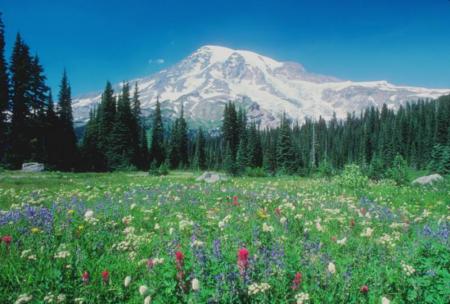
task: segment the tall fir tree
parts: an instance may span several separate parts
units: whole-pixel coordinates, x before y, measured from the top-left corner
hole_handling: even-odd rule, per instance
[[[58,111],[57,111],[60,123],[60,131],[59,156],[60,160],[57,166],[59,170],[66,171],[74,171],[79,163],[75,132],[74,133],[73,120],[72,107],[71,90],[66,71],[64,70],[60,86],[60,90],[58,96]]]
[[[161,111],[159,99],[158,97],[156,104],[155,110],[153,116],[152,130],[151,141],[150,156],[152,164],[156,166],[160,166],[165,160],[164,137],[164,131]]]
[[[197,132],[196,139],[195,148],[195,152],[193,162],[193,168],[197,170],[205,170],[207,166],[206,163],[206,156],[205,137],[202,129],[200,127]]]
[[[8,132],[7,131],[7,111],[9,107],[9,87],[8,82],[9,80],[8,75],[7,64],[5,58],[5,48],[4,25],[2,19],[2,15],[0,11],[0,162],[1,164],[4,160],[6,149]]]
[[[135,118],[131,109],[130,92],[128,83],[124,83],[122,86],[122,91],[119,98],[115,120],[111,136],[111,149],[108,155],[109,164],[110,168],[114,170],[128,168],[136,164],[134,162],[135,153],[134,149],[137,148],[134,141],[137,141],[137,134],[138,130],[135,126]]]
[[[104,155],[103,159],[105,160],[104,167],[109,168],[110,164],[112,160],[108,157],[113,155],[112,134],[116,118],[116,99],[114,95],[114,91],[110,82],[108,81],[102,94],[101,98],[101,102],[98,108],[97,118],[98,120],[98,146],[100,150]]]
[[[12,168],[19,168],[21,164],[25,161],[31,160],[31,137],[30,132],[31,127],[29,121],[31,114],[30,104],[29,100],[30,92],[31,58],[29,54],[29,48],[22,40],[20,34],[17,34],[13,50],[10,67],[11,81],[11,93],[12,111],[10,141],[10,149],[7,156],[8,161]]]
[[[290,174],[295,172],[295,165],[294,167],[295,158],[294,149],[291,136],[291,131],[289,122],[286,114],[283,114],[280,127],[279,132],[277,147],[277,167],[281,172]]]

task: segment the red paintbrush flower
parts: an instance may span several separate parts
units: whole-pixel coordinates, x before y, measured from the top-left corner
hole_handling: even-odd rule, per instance
[[[293,283],[292,285],[292,289],[294,290],[298,289],[298,288],[302,281],[302,274],[299,272],[297,272],[292,282]]]
[[[238,200],[238,196],[233,196],[233,204],[234,206],[238,206],[239,205]]]
[[[277,207],[276,209],[275,207],[275,212],[277,216],[281,216],[281,209]]]
[[[149,268],[153,268],[154,264],[154,263],[153,259],[149,258],[147,261],[147,267]]]
[[[104,284],[105,283],[107,283],[109,279],[109,275],[110,275],[108,271],[109,270],[105,270],[101,273]]]
[[[364,294],[367,294],[369,290],[368,286],[367,285],[363,285],[360,289],[360,292]]]
[[[178,271],[181,271],[183,267],[184,257],[183,253],[181,251],[177,251],[175,254],[176,258],[176,266]]]
[[[360,210],[362,215],[365,216],[367,211],[366,210],[363,206]]]
[[[89,282],[89,277],[90,277],[88,272],[87,271],[83,272],[82,277],[81,275],[83,283],[86,284]]]
[[[353,219],[351,219],[349,224],[352,229],[355,225],[355,220]]]
[[[248,266],[248,257],[249,253],[247,249],[245,248],[240,248],[238,252],[238,260],[237,262],[238,266],[241,276],[243,276]]]
[[[2,240],[8,247],[12,241],[12,237],[8,235],[2,237]]]

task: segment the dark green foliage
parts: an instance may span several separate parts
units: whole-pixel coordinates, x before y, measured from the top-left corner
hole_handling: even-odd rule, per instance
[[[398,153],[395,157],[392,165],[387,172],[387,177],[393,180],[394,180],[397,185],[404,185],[408,183],[409,182],[408,171],[408,167],[406,162],[403,157],[399,154]]]
[[[113,170],[119,170],[124,168],[128,168],[134,164],[135,151],[134,150],[137,146],[137,139],[133,139],[136,137],[138,131],[135,125],[135,122],[130,103],[130,98],[129,85],[125,82],[122,87],[122,91],[119,97],[116,114],[110,139],[111,148],[108,152],[107,156],[109,168]]]
[[[11,82],[12,122],[11,120],[10,149],[8,155],[8,163],[14,168],[19,168],[22,162],[30,160],[31,156],[31,146],[30,125],[31,107],[29,97],[31,95],[30,90],[30,80],[31,58],[29,54],[29,48],[22,40],[18,33],[15,43],[10,66]]]
[[[233,156],[230,143],[228,142],[225,148],[224,164],[223,165],[224,170],[229,174],[234,176],[238,174],[238,168]]]
[[[73,126],[72,104],[71,93],[71,89],[68,80],[66,71],[64,71],[60,87],[58,98],[58,110],[57,112],[59,120],[59,138],[60,142],[58,151],[59,155],[59,160],[57,164],[57,169],[64,171],[71,171],[75,170],[79,162],[79,156],[76,143],[76,138]]]
[[[4,30],[4,26],[1,13],[0,14],[0,164],[4,159],[6,150],[7,140],[7,121],[6,112],[9,107],[9,99],[8,74],[7,65],[4,54],[5,48]]]
[[[450,145],[444,145],[438,144],[433,147],[433,148],[431,156],[431,160],[429,164],[429,169],[433,171],[434,172],[442,174],[450,174]]]
[[[284,113],[283,115],[279,131],[277,146],[277,166],[278,170],[282,173],[290,174],[294,173],[297,168],[295,166],[295,155],[294,148],[291,136],[291,130],[288,119]]]
[[[205,139],[205,137],[202,128],[201,130],[201,127],[197,132],[195,147],[195,152],[193,162],[193,168],[197,170],[204,170],[207,168],[206,161]]]
[[[181,168],[186,168],[188,165],[188,147],[189,143],[188,136],[188,129],[186,121],[184,118],[184,109],[182,104],[181,106],[180,116],[176,119],[171,132],[169,148],[169,159],[170,167],[173,169],[180,167]]]
[[[165,159],[164,138],[164,132],[162,119],[159,98],[156,103],[155,110],[153,116],[152,131],[151,142],[150,157],[153,163],[155,163],[159,167],[163,163]]]
[[[330,178],[331,177],[335,174],[335,171],[333,167],[330,162],[326,159],[323,159],[319,164],[318,169],[317,167],[317,172],[320,177]]]
[[[372,159],[368,168],[368,177],[374,180],[380,180],[385,177],[386,173],[386,168],[385,166],[382,158],[376,155],[375,154],[372,158]]]

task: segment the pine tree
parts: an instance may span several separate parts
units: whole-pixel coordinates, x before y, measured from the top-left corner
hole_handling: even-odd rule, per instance
[[[111,83],[108,81],[106,84],[104,92],[102,93],[101,102],[98,109],[98,146],[104,155],[104,159],[106,160],[106,167],[109,168],[111,160],[107,157],[113,155],[112,148],[113,148],[112,141],[112,134],[116,118],[116,100],[114,96],[114,92]]]
[[[7,138],[7,121],[6,112],[9,107],[9,99],[8,74],[7,65],[4,54],[5,50],[4,27],[1,12],[0,15],[0,164],[4,159],[6,150]]]
[[[261,167],[263,163],[263,152],[261,140],[260,135],[256,127],[256,123],[252,123],[250,126],[248,133],[249,133],[248,138],[248,165],[254,168],[257,167]]]
[[[290,174],[294,172],[296,168],[294,166],[295,156],[292,142],[291,133],[289,122],[285,113],[283,115],[279,131],[278,143],[277,156],[277,167],[282,173],[286,173]]]
[[[65,171],[75,170],[78,163],[78,154],[76,142],[76,138],[73,126],[72,104],[71,93],[71,88],[69,84],[66,71],[64,70],[60,86],[60,89],[58,97],[58,115],[60,123],[60,137],[59,150],[60,160],[58,164],[58,169]]]
[[[40,162],[45,162],[47,159],[47,150],[45,146],[46,130],[47,121],[46,120],[46,115],[48,99],[48,91],[49,89],[45,83],[46,78],[42,67],[37,56],[31,58],[30,67],[30,74],[29,91],[30,95],[28,96],[31,112],[29,123],[30,123],[30,134],[31,154],[30,159]]]
[[[165,159],[164,142],[164,134],[163,123],[162,119],[159,99],[157,99],[156,105],[153,117],[152,131],[151,142],[150,156],[152,163],[159,167],[163,163]]]
[[[46,115],[45,148],[46,146],[46,160],[45,160],[47,168],[51,169],[55,169],[58,163],[58,157],[59,159],[58,150],[59,140],[58,136],[59,128],[59,121],[55,111],[53,99],[51,92],[49,92],[48,97]]]
[[[8,154],[8,161],[13,168],[19,168],[24,161],[30,160],[31,156],[30,131],[30,125],[29,121],[31,114],[30,103],[28,97],[32,94],[29,92],[30,84],[30,76],[31,58],[29,54],[29,48],[22,40],[20,34],[17,34],[13,50],[10,67],[11,79],[11,91],[12,113],[11,125],[10,144],[11,148]]]
[[[227,142],[225,149],[224,163],[223,166],[226,172],[229,174],[234,176],[235,175],[238,173],[238,169],[235,161],[232,154],[231,146],[229,142]]]
[[[197,132],[195,147],[195,151],[193,163],[193,168],[197,170],[205,170],[207,166],[206,165],[206,159],[205,142],[205,138],[203,132],[204,131],[200,128]]]
[[[114,126],[111,135],[111,149],[108,155],[109,164],[110,168],[114,170],[128,168],[132,167],[135,154],[134,148],[136,147],[133,142],[137,134],[133,134],[138,131],[135,126],[135,119],[132,112],[130,98],[129,85],[125,82],[122,87],[122,91],[118,103]]]

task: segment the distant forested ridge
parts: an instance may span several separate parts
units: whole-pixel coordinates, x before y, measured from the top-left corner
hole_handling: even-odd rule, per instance
[[[119,92],[114,92],[111,84],[107,82],[99,105],[92,112],[80,140],[76,138],[73,123],[71,89],[67,72],[63,72],[55,104],[38,56],[31,55],[30,49],[18,33],[9,64],[5,58],[4,26],[0,17],[0,165],[17,170],[23,162],[34,161],[45,163],[49,170],[72,171],[153,170],[162,166],[172,169],[224,170],[232,174],[309,174],[318,170],[332,170],[339,169],[350,163],[358,164],[374,174],[391,167],[395,159],[401,157],[409,166],[419,169],[428,168],[435,172],[450,173],[450,96],[443,96],[436,100],[422,100],[405,104],[396,110],[390,109],[385,105],[380,109],[374,107],[368,108],[361,113],[348,114],[345,120],[333,119],[326,121],[320,117],[316,120],[308,119],[301,124],[290,120],[284,114],[279,127],[272,129],[262,129],[255,123],[248,120],[245,111],[232,102],[227,103],[223,115],[222,127],[219,133],[201,129],[190,130],[182,109],[176,121],[166,121],[162,115],[158,101],[149,122],[142,117],[138,87],[123,82]]]

